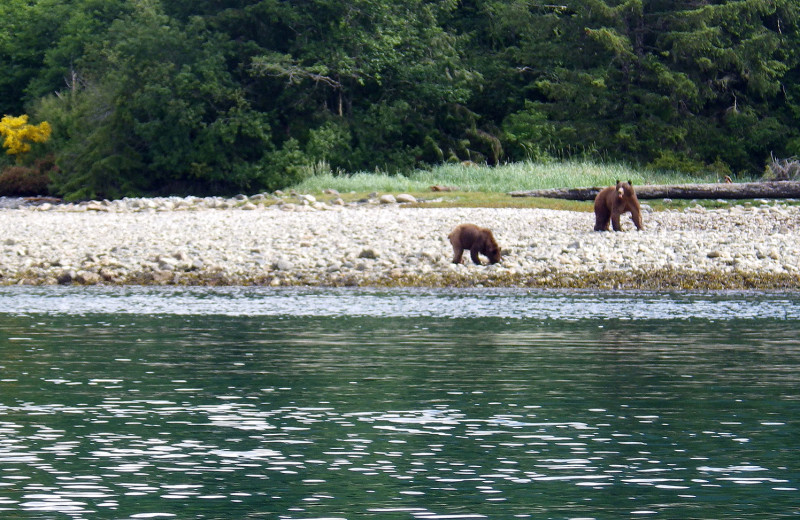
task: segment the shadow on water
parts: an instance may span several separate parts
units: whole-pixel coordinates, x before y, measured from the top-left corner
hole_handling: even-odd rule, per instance
[[[797,295],[709,294],[685,295],[574,293],[403,291],[398,294],[376,291],[155,290],[55,291],[0,288],[0,510],[4,518],[616,518],[778,518],[798,516],[800,377],[799,308]]]

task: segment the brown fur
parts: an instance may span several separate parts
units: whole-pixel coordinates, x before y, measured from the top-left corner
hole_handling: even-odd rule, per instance
[[[481,263],[478,255],[482,254],[488,258],[491,264],[499,263],[501,256],[501,250],[494,238],[492,232],[488,229],[479,227],[472,224],[461,224],[456,227],[448,236],[454,252],[453,263],[459,264],[462,260],[463,251],[467,248],[470,252],[470,257],[475,264],[480,265]]]
[[[631,213],[632,220],[638,230],[643,230],[640,205],[634,189],[631,182],[621,182],[617,180],[616,186],[607,187],[600,191],[595,199],[594,208],[596,220],[594,231],[609,231],[609,222],[615,231],[621,231],[620,216],[627,212]]]

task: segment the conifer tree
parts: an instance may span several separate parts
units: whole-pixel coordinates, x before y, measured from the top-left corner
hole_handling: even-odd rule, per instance
[[[550,140],[562,147],[594,146],[613,157],[652,161],[655,166],[700,169],[711,163],[751,172],[760,168],[770,149],[780,149],[787,136],[797,132],[792,117],[774,115],[789,100],[785,93],[785,76],[797,67],[797,11],[790,0],[746,0],[715,3],[680,2],[587,0],[561,13],[543,16],[537,26],[547,31],[532,31],[517,56],[520,61],[518,67],[529,79],[528,110],[547,116],[538,120],[552,128]]]

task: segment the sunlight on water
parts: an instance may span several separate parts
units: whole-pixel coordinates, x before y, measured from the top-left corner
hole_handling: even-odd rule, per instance
[[[503,289],[462,290],[408,289],[390,291],[367,289],[281,289],[257,287],[191,288],[160,287],[0,287],[0,312],[70,314],[110,313],[115,314],[221,315],[234,316],[302,316],[419,317],[548,319],[567,320],[619,318],[624,319],[713,319],[717,320],[774,318],[800,320],[800,306],[795,295],[739,292],[727,293],[640,293],[633,296],[628,292],[568,292]]]
[[[1,288],[0,306],[0,515],[13,518],[267,518],[290,519],[366,518],[385,519],[524,518],[796,518],[800,497],[800,456],[797,449],[800,388],[797,294],[708,294],[532,293],[524,291],[415,291],[210,289],[57,290]]]

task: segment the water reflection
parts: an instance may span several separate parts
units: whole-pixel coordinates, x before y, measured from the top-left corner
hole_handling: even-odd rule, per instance
[[[796,340],[797,320],[730,317],[722,320],[612,319],[561,320],[443,317],[402,318],[240,315],[12,313],[0,314],[0,509],[6,517],[67,518],[526,518],[693,517],[716,518],[776,518],[797,516],[800,457],[797,453],[800,346]],[[754,315],[773,313],[779,300],[787,314],[797,308],[792,298],[773,296]]]

